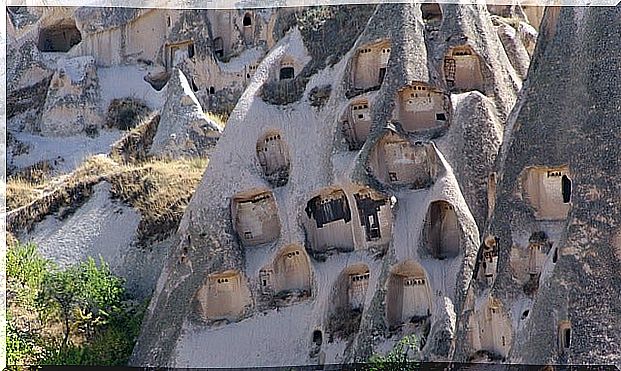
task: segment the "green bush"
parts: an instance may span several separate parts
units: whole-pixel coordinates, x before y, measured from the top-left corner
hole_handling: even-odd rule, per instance
[[[387,370],[413,370],[417,368],[419,359],[417,355],[418,351],[418,340],[415,335],[409,335],[402,338],[387,355],[382,355],[376,354],[369,358],[369,366],[368,370],[374,371]]]
[[[127,362],[138,335],[146,304],[133,302],[124,291],[122,279],[113,275],[108,265],[101,259],[98,265],[92,257],[84,262],[61,269],[50,261],[40,256],[34,244],[18,244],[7,251],[7,268],[9,296],[17,299],[9,307],[9,324],[7,330],[7,358],[8,364],[82,365],[122,366]],[[35,314],[41,326],[30,326],[28,314]],[[17,315],[10,315],[11,310]],[[60,323],[62,334],[58,329]]]

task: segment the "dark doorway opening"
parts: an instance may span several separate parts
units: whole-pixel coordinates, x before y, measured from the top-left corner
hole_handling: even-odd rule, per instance
[[[569,203],[571,198],[571,194],[572,188],[571,180],[565,175],[563,175],[562,178],[562,191],[563,203]]]
[[[293,79],[294,77],[294,68],[292,67],[282,67],[280,70],[280,74],[279,78],[280,80]]]

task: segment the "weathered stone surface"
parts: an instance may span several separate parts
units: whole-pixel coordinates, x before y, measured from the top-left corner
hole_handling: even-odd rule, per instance
[[[150,151],[151,155],[176,157],[183,156],[204,156],[216,143],[223,129],[213,121],[207,118],[191,89],[187,80],[180,70],[175,70],[168,84],[166,102],[161,111],[161,118]]]
[[[506,361],[536,364],[562,363],[567,364],[621,364],[621,334],[612,330],[621,327],[621,278],[618,273],[621,262],[615,252],[621,215],[618,174],[621,166],[617,146],[621,124],[621,98],[620,87],[621,55],[617,45],[621,35],[621,6],[597,8],[548,8],[542,23],[538,44],[528,76],[528,83],[509,120],[498,164],[499,176],[496,206],[486,233],[498,237],[499,253],[496,277],[490,291],[475,284],[473,294],[478,300],[489,295],[499,300],[509,313],[512,325],[507,335],[513,339]],[[570,194],[563,188],[563,198],[567,195],[570,210],[567,217],[551,221],[538,220],[525,192],[524,170],[533,166],[555,170],[565,165],[570,179]],[[552,246],[545,254],[538,280],[538,291],[526,291],[521,267],[527,265],[529,246],[537,241],[529,236],[542,232],[549,236]],[[562,189],[554,187],[547,191],[559,196]],[[565,336],[567,325],[572,331]],[[462,349],[469,346],[464,340]],[[556,200],[551,207],[562,201]]]
[[[58,66],[52,78],[43,109],[42,118],[38,131],[41,135],[50,136],[66,136],[86,132],[93,135],[103,124],[103,113],[100,106],[99,91],[99,83],[94,59],[90,57],[78,57],[69,59],[62,59],[58,61]]]

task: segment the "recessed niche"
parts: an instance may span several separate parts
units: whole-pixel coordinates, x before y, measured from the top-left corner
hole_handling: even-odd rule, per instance
[[[251,304],[250,293],[246,284],[245,279],[241,273],[235,270],[226,271],[209,275],[206,284],[198,291],[198,298],[205,318],[210,321],[223,320],[236,321],[243,314],[246,307]]]
[[[485,239],[482,247],[482,251],[479,270],[479,278],[486,281],[488,285],[492,285],[496,273],[498,257],[498,240],[495,236],[488,235]]]
[[[525,197],[528,201],[535,211],[535,218],[538,220],[562,220],[566,219],[571,206],[571,201],[572,183],[569,174],[569,170],[568,166],[562,166],[560,167],[530,167],[526,169],[522,178]]]
[[[172,44],[167,45],[165,49],[167,54],[167,58],[166,62],[169,69],[170,68],[175,67],[181,63],[186,60],[194,57],[195,53],[194,43],[189,40],[183,42]]]
[[[400,123],[404,131],[413,132],[447,126],[449,121],[450,104],[450,100],[449,96],[440,90],[423,83],[414,83],[401,88],[397,93],[397,102],[395,116],[395,120]]]
[[[391,43],[387,40],[365,45],[357,50],[353,62],[352,71],[353,85],[354,89],[365,90],[380,87],[384,79],[391,51]]]
[[[82,39],[81,33],[80,32],[73,21],[69,21],[64,23],[52,26],[41,28],[39,32],[38,43],[38,49],[42,52],[67,52],[74,46],[80,43]]]
[[[217,37],[213,39],[213,48],[214,54],[217,58],[222,59],[224,56],[224,45],[223,38],[221,37]]]
[[[529,240],[528,249],[529,255],[528,266],[529,274],[532,276],[537,275],[542,272],[543,266],[551,249],[552,245],[547,236],[545,232],[541,231],[532,234]]]
[[[484,93],[483,75],[481,69],[481,61],[479,57],[470,46],[462,45],[451,49],[444,59],[444,74],[447,85],[451,90],[460,92],[477,90]]]
[[[372,122],[371,120],[369,100],[365,99],[359,99],[353,101],[350,105],[345,115],[342,119],[342,131],[351,151],[360,149],[366,140],[370,132]]]
[[[366,298],[366,293],[368,288],[370,275],[369,268],[365,263],[358,263],[349,266],[341,272],[335,284],[331,301],[334,310],[356,310],[361,311],[364,306]]]
[[[377,179],[386,184],[398,186],[408,186],[413,189],[420,189],[427,188],[432,185],[435,180],[437,171],[437,157],[433,145],[429,143],[419,142],[412,143],[406,138],[402,137],[390,130],[381,140],[377,142],[369,158],[369,164],[374,175]]]
[[[572,337],[571,322],[566,320],[560,322],[559,325],[558,335],[559,353],[563,353],[567,351],[571,346],[571,335]]]
[[[511,347],[512,337],[512,331],[511,322],[509,318],[501,304],[498,300],[490,298],[480,307],[475,310],[474,319],[471,323],[474,323],[473,330],[477,332],[474,335],[475,342],[474,347],[480,350],[486,351],[502,358],[506,357]]]
[[[355,199],[361,226],[364,232],[364,236],[367,244],[380,244],[387,243],[391,240],[392,224],[393,218],[389,200],[371,189],[365,187],[353,195]]]
[[[319,194],[308,201],[305,210],[306,221],[304,223],[311,250],[317,252],[322,252],[334,248],[336,249],[349,251],[354,249],[351,219],[352,218],[351,211],[347,197],[344,191],[339,189],[326,189]]]
[[[430,316],[431,314],[431,291],[429,282],[426,274],[423,268],[415,262],[410,260],[400,264],[393,268],[389,277],[386,308],[387,312],[387,319],[390,326],[397,326],[404,323],[418,322]]]
[[[310,296],[311,292],[311,274],[309,260],[307,255],[303,247],[298,245],[289,245],[280,251],[272,264],[260,271],[260,285],[263,293],[273,293],[277,295],[296,293],[305,296]]]
[[[288,147],[282,137],[280,132],[272,130],[263,135],[257,142],[256,149],[257,157],[264,176],[272,186],[276,187],[286,185],[289,178],[290,164]]]
[[[280,225],[277,206],[273,194],[268,191],[260,191],[256,192],[247,192],[236,195],[232,200],[232,218],[234,222],[234,226],[239,238],[245,246],[251,246],[275,241],[280,236]]]
[[[430,204],[427,212],[423,232],[423,241],[429,254],[438,259],[452,258],[458,256],[460,252],[461,229],[454,206],[448,202],[444,201],[435,201]]]
[[[295,76],[295,71],[294,62],[292,58],[291,58],[286,57],[281,60],[279,74],[279,80],[289,80],[294,78]]]
[[[432,2],[430,3],[421,3],[420,6],[423,20],[427,22],[440,22],[442,19],[442,11],[438,3]]]

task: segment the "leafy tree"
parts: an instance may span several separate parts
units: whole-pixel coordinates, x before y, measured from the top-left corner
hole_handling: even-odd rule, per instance
[[[388,370],[412,370],[418,368],[418,340],[415,335],[408,335],[401,339],[388,354],[384,355],[374,354],[369,360],[369,370],[373,371]]]
[[[123,291],[122,280],[112,275],[108,266],[101,258],[99,268],[93,259],[89,257],[87,261],[64,269],[48,272],[44,277],[37,301],[43,307],[57,311],[60,315],[64,325],[64,336],[61,346],[66,349],[72,328],[81,328],[92,334],[94,327],[106,324],[112,311],[120,307],[121,297]]]
[[[7,250],[8,325],[7,330],[7,360],[9,364],[84,365],[124,366],[132,352],[148,302],[138,303],[131,300],[125,293],[122,280],[112,274],[108,265],[100,258],[99,264],[93,259],[65,268],[60,268],[39,254],[35,244],[16,244]]]

